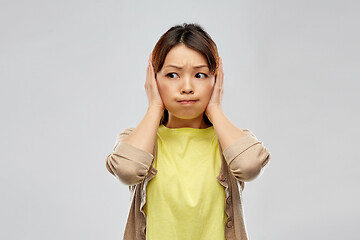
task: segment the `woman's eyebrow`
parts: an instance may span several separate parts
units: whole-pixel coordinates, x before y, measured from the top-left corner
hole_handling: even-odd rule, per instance
[[[196,66],[194,66],[192,67],[196,69],[199,68],[203,68],[204,67],[208,68],[208,66],[206,65],[200,65]],[[168,65],[164,67],[174,67],[172,68],[182,69],[182,67],[174,65]]]

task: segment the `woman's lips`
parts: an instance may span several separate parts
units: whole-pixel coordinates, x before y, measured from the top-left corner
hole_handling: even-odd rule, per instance
[[[188,101],[179,101],[180,104],[193,104],[198,101],[196,100],[190,100]]]

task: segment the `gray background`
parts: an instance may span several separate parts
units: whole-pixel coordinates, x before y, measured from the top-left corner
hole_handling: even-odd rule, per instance
[[[358,29],[359,1],[225,1],[150,1],[96,1],[92,0],[52,1],[2,1],[0,3],[0,48],[1,110],[0,239],[121,239],[130,205],[128,187],[118,182],[105,168],[105,158],[112,151],[117,134],[127,127],[136,127],[144,115],[148,104],[144,87],[148,57],[160,36],[173,25],[188,22],[200,23],[216,42],[223,61],[225,74],[223,105],[224,112],[236,126],[251,129],[272,153],[271,162],[261,177],[247,183],[243,194],[247,229],[251,240],[360,239],[356,221],[359,216],[359,135],[359,49],[360,35]]]

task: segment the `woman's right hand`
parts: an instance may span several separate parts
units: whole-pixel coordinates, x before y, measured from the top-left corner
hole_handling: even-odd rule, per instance
[[[157,81],[155,77],[154,69],[152,63],[152,53],[151,53],[148,60],[147,74],[146,79],[145,85],[144,85],[148,99],[149,103],[149,107],[153,106],[154,107],[158,107],[163,111],[164,111],[165,107],[160,95],[158,88]]]

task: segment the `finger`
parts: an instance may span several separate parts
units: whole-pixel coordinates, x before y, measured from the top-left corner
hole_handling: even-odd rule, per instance
[[[148,88],[149,83],[150,71],[150,64],[148,60],[147,72],[146,77],[145,88]]]
[[[149,61],[150,67],[149,66],[150,70],[150,73],[151,79],[155,79],[154,69],[151,61]]]
[[[220,75],[221,65],[221,59],[219,56],[219,64],[217,72],[217,78],[220,79]]]
[[[221,80],[220,86],[223,92],[223,85],[224,77],[223,64],[222,60],[220,57],[221,61],[221,66],[220,70]]]
[[[150,88],[154,88],[154,90],[157,86],[157,82],[155,76],[154,69],[152,64],[150,61],[149,66],[149,86]]]
[[[150,71],[150,65],[151,55],[150,53],[147,63],[148,61],[147,72],[148,75],[147,76],[147,81],[149,81]]]
[[[219,57],[219,65],[217,73],[217,80],[216,84],[219,89],[221,86],[221,61]]]
[[[153,66],[153,64],[152,53],[150,53],[149,60],[151,66]]]
[[[217,71],[217,76],[214,89],[214,95],[215,93],[217,97],[218,96],[220,89],[221,78],[220,65],[219,66],[219,67]]]

